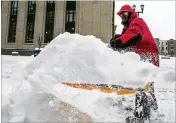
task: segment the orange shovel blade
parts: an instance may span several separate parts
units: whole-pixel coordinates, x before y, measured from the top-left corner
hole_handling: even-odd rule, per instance
[[[76,88],[78,88],[88,90],[99,90],[105,93],[115,93],[118,95],[135,94],[133,93],[137,92],[133,89],[129,88],[120,88],[122,87],[116,88],[111,86],[107,86],[107,84],[100,84],[102,85],[94,84],[83,84],[79,83],[81,84],[75,83],[64,82],[61,84],[64,84],[71,87]]]

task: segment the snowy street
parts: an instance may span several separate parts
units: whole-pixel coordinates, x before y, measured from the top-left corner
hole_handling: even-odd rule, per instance
[[[117,96],[116,94],[109,94],[94,90],[92,91],[79,89],[68,87],[60,83],[67,80],[85,82],[89,81],[93,83],[97,82],[102,83],[100,82],[111,84],[118,83],[131,86],[130,83],[126,83],[121,80],[129,81],[135,86],[144,84],[140,81],[147,81],[152,79],[155,83],[155,92],[159,107],[157,112],[152,111],[151,122],[175,122],[175,65],[176,58],[172,57],[169,59],[160,59],[160,65],[159,69],[149,64],[138,61],[138,57],[134,54],[122,54],[115,53],[109,49],[102,43],[92,37],[83,37],[79,36],[65,39],[64,35],[55,39],[42,51],[40,55],[35,58],[27,56],[2,56],[2,100],[2,121],[5,122],[80,122],[125,122],[126,116],[131,115],[133,111],[126,111],[127,108],[134,108],[134,95]],[[70,44],[66,52],[64,49],[68,42]],[[64,40],[66,42],[59,44],[60,40]],[[133,63],[137,64],[139,67],[133,67]],[[84,43],[78,41],[84,39]],[[124,60],[119,60],[119,58],[123,58]],[[73,39],[72,43],[69,39]],[[80,45],[85,47],[78,47]],[[115,67],[120,69],[118,71]],[[125,71],[126,79],[124,76]]]

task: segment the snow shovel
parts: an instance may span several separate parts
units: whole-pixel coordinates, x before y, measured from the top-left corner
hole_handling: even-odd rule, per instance
[[[99,84],[89,84],[77,83],[63,82],[62,84],[75,88],[78,88],[88,90],[100,90],[101,92],[108,93],[115,93],[118,95],[124,95],[131,94],[135,94],[135,108],[133,114],[133,116],[129,116],[126,118],[126,122],[129,123],[144,123],[144,121],[148,120],[150,123],[150,113],[151,109],[156,110],[158,109],[158,106],[157,101],[154,94],[154,82],[149,82],[143,87],[145,88],[135,88],[137,89],[131,88],[127,88],[117,85]]]
[[[134,94],[136,93],[136,90],[143,90],[150,89],[151,83],[149,82],[144,86],[145,87],[141,89],[141,88],[139,89],[127,88],[117,85],[100,84],[92,84],[76,83],[64,82],[61,84],[64,84],[71,87],[75,88],[79,88],[87,90],[95,90],[93,89],[99,90],[105,93],[116,93],[118,95]]]

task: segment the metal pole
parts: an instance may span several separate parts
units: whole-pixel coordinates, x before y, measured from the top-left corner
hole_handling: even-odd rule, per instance
[[[114,11],[115,7],[115,1],[113,0],[113,10],[112,14],[113,12],[112,19],[112,37],[114,37],[114,13],[115,9]]]

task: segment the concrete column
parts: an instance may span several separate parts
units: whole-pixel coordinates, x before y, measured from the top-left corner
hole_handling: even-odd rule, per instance
[[[1,18],[1,47],[3,48],[7,48],[6,44],[7,46],[8,34],[9,26],[10,12],[11,1],[3,1],[2,4],[2,9],[1,7],[2,10],[1,15],[2,13]]]
[[[112,32],[112,3],[114,2],[108,1],[79,1],[78,7],[79,7],[77,11],[77,24],[78,30],[77,32],[83,35],[93,35],[100,39],[104,42],[109,42],[110,38],[111,40]]]
[[[102,41],[105,42],[109,42],[110,38],[111,40],[112,34],[112,6],[113,2],[107,1],[101,1],[101,35],[100,33]]]
[[[101,6],[100,2],[102,1],[95,1],[97,2],[93,1],[93,5],[91,6],[93,6],[92,13],[93,11],[92,21],[93,19],[92,24],[92,34],[93,34],[98,38],[100,38],[101,26]]]
[[[45,24],[45,20],[46,12],[45,14],[46,10],[46,1],[36,1],[36,11],[35,15],[36,13],[35,17],[35,21],[34,34],[34,47],[38,47],[38,43],[37,43],[36,39],[38,35],[42,36],[43,40],[44,43],[44,34]]]
[[[28,1],[19,1],[18,4],[18,16],[17,21],[16,36],[16,48],[23,48],[23,46],[25,39],[25,29],[26,25],[27,13],[27,9]]]
[[[66,5],[66,1],[56,1],[55,8],[55,14],[54,27],[54,31],[53,38],[54,38],[65,31],[65,15]]]
[[[78,33],[79,33],[80,29],[79,26],[80,28],[80,23],[79,25],[81,16],[80,10],[81,8],[80,9],[81,5],[81,1],[76,1],[76,10],[75,23],[75,32]]]
[[[81,34],[82,34],[81,31],[82,33],[83,20],[83,16],[82,18],[83,12],[83,1],[76,1],[76,26],[75,24],[76,29],[76,33]]]
[[[83,23],[82,26],[82,30],[81,31],[83,35],[91,35],[92,33],[92,14],[93,16],[92,7],[92,1],[82,1],[82,11],[83,11],[82,15],[82,19]]]

